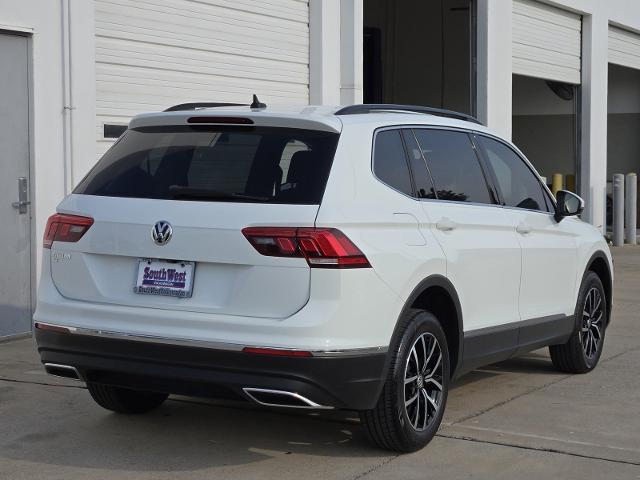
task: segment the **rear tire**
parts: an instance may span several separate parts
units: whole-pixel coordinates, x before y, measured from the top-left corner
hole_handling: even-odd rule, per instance
[[[167,399],[168,394],[151,392],[140,391],[89,382],[87,388],[95,402],[102,407],[108,410],[123,414],[140,414],[148,412],[157,408]]]
[[[570,339],[565,344],[549,346],[550,355],[555,368],[565,373],[586,373],[592,370],[597,364],[602,353],[608,316],[607,307],[607,301],[602,283],[598,275],[590,270],[585,276],[581,286],[575,312],[576,325],[575,330]]]
[[[450,376],[449,354],[445,335],[440,324],[434,315],[426,311],[412,309],[408,311],[402,320],[403,330],[400,337],[390,352],[392,356],[386,380],[376,406],[370,410],[360,412],[360,418],[372,443],[382,448],[402,452],[412,452],[420,449],[429,443],[436,433],[440,425],[446,405]]]

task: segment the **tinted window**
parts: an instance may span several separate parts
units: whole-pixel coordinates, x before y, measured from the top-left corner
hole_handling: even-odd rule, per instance
[[[251,127],[176,126],[172,127],[151,127],[129,130],[103,157],[73,193],[107,196],[185,200],[288,203],[295,204],[319,204],[324,191],[338,139],[338,134],[294,129]]]
[[[531,170],[517,154],[509,147],[503,143],[480,135],[478,139],[484,149],[489,163],[494,173],[505,205],[509,206],[535,210],[548,211],[540,182]]]
[[[373,166],[375,174],[379,179],[388,185],[408,195],[413,195],[411,181],[404,148],[399,130],[385,130],[377,133],[375,137],[374,154],[374,164]]]
[[[432,182],[419,146],[411,130],[403,130],[402,134],[404,139],[411,166],[416,190],[416,194],[418,198],[424,198],[435,199],[435,189]]]
[[[466,133],[441,130],[415,129],[415,133],[430,172],[434,182],[438,199],[456,201],[480,203],[493,203],[478,159],[472,147],[471,141]]]

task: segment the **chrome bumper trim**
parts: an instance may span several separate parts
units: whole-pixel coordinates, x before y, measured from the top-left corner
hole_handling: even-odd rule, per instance
[[[48,323],[48,322],[37,321],[36,324],[48,327],[67,330],[69,334],[121,340],[170,345],[206,348],[210,349],[241,352],[243,348],[247,347],[254,348],[291,349],[286,347],[278,346],[250,345],[182,338],[173,338],[141,334],[92,329]],[[388,346],[381,346],[379,347],[371,347],[348,349],[326,350],[304,350],[311,352],[314,357],[327,357],[360,356],[375,354],[385,354],[388,350]]]

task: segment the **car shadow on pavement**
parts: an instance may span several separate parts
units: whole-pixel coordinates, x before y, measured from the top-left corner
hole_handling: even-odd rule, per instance
[[[525,374],[548,375],[561,377],[567,375],[556,370],[551,361],[548,355],[545,351],[536,351],[472,371],[464,375],[453,383],[451,387],[451,391],[455,390],[474,383],[485,381],[491,378],[510,373],[519,374]]]
[[[565,374],[555,369],[546,350],[540,350],[520,356],[483,368],[482,371],[499,372],[509,372],[521,374],[549,374],[557,376],[564,376]]]
[[[171,398],[157,410],[148,414],[129,416],[113,414],[93,405],[86,391],[79,390],[73,394],[72,404],[59,405],[60,409],[80,406],[76,415],[58,420],[47,419],[37,432],[20,435],[4,445],[1,455],[17,460],[45,464],[95,469],[180,472],[216,467],[248,464],[291,453],[323,457],[352,457],[356,458],[378,457],[389,454],[369,445],[354,412],[299,413],[290,411],[283,412],[231,403],[223,404],[176,397]]]
[[[0,456],[33,463],[93,469],[178,472],[255,463],[283,455],[300,454],[310,457],[331,457],[360,459],[385,457],[394,455],[369,445],[356,412],[337,411],[311,412],[260,408],[248,403],[199,400],[186,397],[172,397],[157,410],[145,415],[117,415],[102,409],[93,403],[86,389],[39,386],[32,390],[29,402],[44,408],[31,410],[32,418],[24,431],[16,431],[2,445]],[[469,391],[457,388],[472,384],[493,383],[492,379],[505,374],[520,374],[563,375],[555,371],[547,355],[538,352],[470,372],[452,385],[452,395],[466,395]],[[7,391],[6,400],[13,395]]]

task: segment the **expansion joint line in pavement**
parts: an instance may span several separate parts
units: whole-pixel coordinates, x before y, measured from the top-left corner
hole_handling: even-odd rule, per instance
[[[382,467],[390,463],[400,457],[400,455],[398,454],[386,459],[379,463],[375,465],[369,469],[354,476],[352,480],[357,480],[361,479],[377,470]]]
[[[35,385],[57,387],[67,388],[82,389],[87,388],[83,385],[67,385],[42,382],[24,380],[5,378],[7,377],[0,377],[0,382],[16,383],[21,384],[26,384]]]
[[[501,446],[515,448],[525,450],[552,453],[569,456],[588,459],[610,462],[611,463],[631,465],[636,466],[640,466],[640,462],[624,460],[618,460],[602,457],[582,454],[551,448],[545,448],[526,446],[504,442],[493,441],[476,439],[476,438],[464,436],[449,435],[438,433],[435,435],[438,437],[462,441]]]

